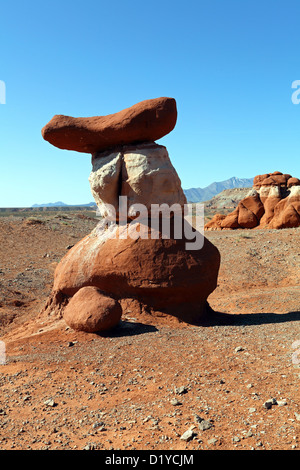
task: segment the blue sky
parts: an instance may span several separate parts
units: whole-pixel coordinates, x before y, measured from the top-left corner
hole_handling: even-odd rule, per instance
[[[216,0],[179,2],[166,0],[146,2],[137,1],[53,0],[49,2],[13,1],[1,3],[0,51],[0,78],[6,85],[6,104],[0,104],[0,207],[25,207],[33,204],[60,201],[71,204],[78,204],[92,201],[88,178],[91,168],[90,155],[56,149],[41,138],[41,128],[56,114],[87,116],[111,114],[145,99],[167,96],[177,99],[178,119],[175,130],[157,142],[167,146],[172,161],[181,179],[183,188],[200,187],[235,176],[249,178],[262,173],[280,171],[300,177],[300,105],[292,104],[292,82],[300,79],[300,62],[299,55],[300,33],[299,22],[300,0]]]

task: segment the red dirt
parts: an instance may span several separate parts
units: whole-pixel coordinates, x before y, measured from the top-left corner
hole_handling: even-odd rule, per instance
[[[204,325],[189,325],[167,315],[152,317],[143,313],[133,319],[129,305],[118,327],[105,335],[74,332],[65,323],[40,314],[52,287],[54,269],[66,250],[95,226],[95,220],[69,214],[67,219],[61,217],[44,217],[41,224],[16,217],[0,218],[0,338],[6,345],[6,363],[0,366],[0,449],[59,449],[196,450],[201,449],[224,450],[256,449],[277,450],[299,449],[300,425],[299,367],[295,344],[300,338],[300,294],[299,283],[300,229],[206,232],[207,236],[221,251],[221,266],[218,287],[208,300],[215,313]],[[187,442],[180,437],[191,426],[196,434]],[[278,402],[268,410],[263,403],[274,397]],[[204,420],[211,428],[202,430],[195,416]]]

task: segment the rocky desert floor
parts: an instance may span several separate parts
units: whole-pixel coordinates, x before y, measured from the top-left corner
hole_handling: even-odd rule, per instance
[[[168,316],[134,316],[130,310],[125,311],[119,326],[105,335],[80,333],[72,330],[62,321],[53,320],[40,314],[51,290],[55,267],[67,250],[95,227],[97,220],[83,213],[45,214],[36,217],[8,216],[0,217],[0,340],[5,344],[6,358],[0,365],[0,450],[7,450],[177,450],[185,451],[212,450],[300,450],[300,229],[270,230],[246,230],[206,232],[206,236],[220,249],[221,263],[218,287],[208,300],[215,313],[200,325],[190,325]]]

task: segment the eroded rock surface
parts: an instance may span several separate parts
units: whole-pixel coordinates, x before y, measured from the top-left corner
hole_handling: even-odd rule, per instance
[[[99,151],[103,151],[117,146],[148,141],[154,141],[163,137],[173,130],[176,124],[177,118],[177,114],[176,101],[172,98],[163,97],[154,99],[145,100],[116,113],[104,116],[82,117],[74,117],[62,115],[56,115],[42,128],[42,135],[44,139],[53,145],[61,149],[71,150],[86,153],[93,153]]]
[[[111,215],[113,205],[117,220],[119,219],[119,196],[126,196],[128,207],[141,204],[146,208],[150,216],[152,204],[167,204],[171,206],[176,203],[182,208],[187,202],[181,186],[181,182],[177,173],[170,160],[166,147],[152,143],[135,146],[124,146],[119,152],[105,153],[97,153],[93,155],[93,168],[89,178],[92,193],[102,216],[107,216]],[[135,218],[135,213],[128,214],[130,219]]]
[[[300,180],[288,174],[286,174],[277,171],[273,173],[255,176],[253,183],[253,188],[246,197],[240,202],[235,210],[226,216],[217,214],[205,225],[205,229],[210,230],[215,230],[245,228],[272,228],[276,229],[287,228],[295,228],[300,226]]]

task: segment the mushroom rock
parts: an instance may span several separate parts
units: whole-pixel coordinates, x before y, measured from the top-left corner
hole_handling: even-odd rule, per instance
[[[269,174],[264,174],[262,175],[258,175],[254,177],[253,182],[253,188],[255,189],[259,189],[263,180],[269,177]]]
[[[291,188],[293,186],[300,186],[300,181],[299,179],[294,177],[290,177],[287,182],[288,189],[289,188]]]
[[[75,118],[55,117],[42,131],[43,137],[57,147],[92,153],[92,168],[89,179],[92,194],[98,207],[101,217],[95,229],[67,252],[56,268],[52,291],[42,313],[64,319],[70,327],[84,331],[102,331],[119,321],[119,304],[123,309],[129,304],[133,306],[132,314],[138,315],[142,312],[152,315],[170,315],[186,322],[197,322],[211,311],[207,299],[216,287],[220,263],[220,254],[217,248],[198,231],[191,226],[185,216],[186,200],[178,174],[172,164],[166,147],[153,142],[172,130],[175,125],[177,114],[175,100],[167,97],[140,103],[116,114],[97,118]],[[126,200],[128,210],[124,219],[120,201],[123,196]],[[142,207],[147,212],[143,218],[136,216]],[[160,214],[158,209],[164,205],[169,211]],[[152,227],[152,215],[158,224]],[[155,219],[159,213],[161,218]]]
[[[71,150],[86,153],[91,153],[103,151],[117,146],[147,141],[154,141],[163,137],[173,130],[176,124],[177,118],[177,112],[176,101],[172,98],[162,97],[160,98],[145,100],[130,107],[116,113],[104,116],[82,117],[75,117],[60,115],[55,115],[42,130],[42,135],[44,139],[53,145],[61,149]]]
[[[275,206],[274,211],[274,216],[272,220],[269,225],[269,228],[292,228],[300,226],[300,182],[299,185],[292,186],[289,196],[287,198],[283,199]]]
[[[275,172],[256,176],[253,181],[253,187],[246,197],[240,202],[235,210],[220,220],[216,215],[209,223],[205,225],[205,229],[209,230],[245,228],[291,228],[300,226],[300,180],[287,174],[277,171]]]

